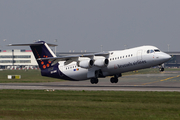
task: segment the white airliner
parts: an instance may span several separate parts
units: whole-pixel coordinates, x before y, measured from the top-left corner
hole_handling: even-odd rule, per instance
[[[122,73],[137,70],[151,67],[159,65],[160,67],[160,71],[164,71],[164,67],[162,64],[167,61],[171,59],[171,56],[161,51],[156,47],[152,46],[143,46],[124,50],[110,51],[91,54],[73,55],[60,57],[56,57],[56,56],[50,48],[49,46],[57,46],[52,44],[47,44],[47,43],[43,41],[39,41],[31,44],[11,44],[8,46],[30,46],[33,52],[38,64],[41,71],[42,76],[58,78],[61,79],[78,81],[82,80],[86,80],[90,79],[91,84],[97,84],[98,82],[98,78],[102,77],[111,76],[115,76],[110,79],[111,83],[117,83],[118,81],[118,77],[122,77]]]

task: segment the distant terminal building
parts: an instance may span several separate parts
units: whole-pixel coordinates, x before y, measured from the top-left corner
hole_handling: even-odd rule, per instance
[[[0,69],[37,69],[38,67],[38,65],[33,54],[31,50],[0,50]],[[180,52],[165,52],[173,57],[172,58],[172,59],[165,63],[165,67],[180,67]],[[57,52],[56,54],[58,57],[75,54],[90,54],[94,52]]]
[[[37,69],[38,67],[38,65],[33,54],[31,50],[20,50],[16,49],[14,50],[0,50],[0,69]],[[65,52],[61,53],[59,52],[55,54],[59,57],[62,56],[63,56],[75,54],[86,54],[90,52]]]
[[[178,67],[179,69],[180,65],[180,52],[165,52],[168,54],[172,56],[172,58],[167,62],[164,64],[168,67]]]
[[[20,69],[24,68],[29,69],[29,68],[34,69],[32,68],[37,68],[38,65],[31,50],[5,50],[1,51],[0,49],[0,69]]]

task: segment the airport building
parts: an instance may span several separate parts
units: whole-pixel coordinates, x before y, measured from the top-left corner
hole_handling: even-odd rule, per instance
[[[2,50],[4,51],[0,51],[0,69],[23,69],[21,68],[32,69],[37,68],[38,65],[31,50]]]
[[[1,51],[0,49],[0,69],[34,69],[38,68],[38,65],[33,54],[31,50],[5,50]],[[180,52],[165,52],[173,57],[173,58],[166,63],[165,62],[165,67],[180,67]],[[71,54],[88,54],[93,52],[66,52],[68,53],[57,52],[57,56],[63,56]]]
[[[180,65],[180,52],[165,52],[168,54],[172,56],[171,60],[170,60],[164,64],[168,67],[178,67],[179,69]]]

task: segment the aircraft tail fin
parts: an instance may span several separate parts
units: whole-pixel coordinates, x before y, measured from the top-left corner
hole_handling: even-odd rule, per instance
[[[43,70],[47,68],[51,67],[51,62],[47,60],[37,60],[39,58],[45,58],[52,57],[56,57],[56,56],[53,52],[49,47],[48,44],[43,41],[39,41],[34,44],[30,45],[30,49],[31,48],[34,55],[36,59],[38,64],[40,69]],[[40,43],[41,44],[36,44],[36,43]]]
[[[47,44],[47,43],[43,41],[39,41],[31,44],[11,44],[8,46],[30,46],[31,49],[36,59],[40,69],[43,70],[47,69],[47,68],[51,67],[51,62],[47,60],[37,60],[40,58],[57,57],[56,56],[50,48],[49,46],[56,46],[58,45],[51,44]]]

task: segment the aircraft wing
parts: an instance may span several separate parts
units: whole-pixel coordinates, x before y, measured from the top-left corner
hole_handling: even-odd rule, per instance
[[[60,61],[66,61],[66,64],[68,64],[72,62],[73,61],[78,61],[78,58],[81,57],[86,57],[93,58],[95,56],[104,56],[105,57],[109,55],[109,52],[104,52],[100,53],[88,54],[77,55],[73,55],[60,57],[55,57],[41,58],[36,59],[39,60],[47,60],[52,62],[52,66],[53,65],[59,62]]]
[[[106,57],[108,54],[109,56],[109,52],[99,52],[101,53],[96,53],[93,55],[98,56],[102,56]]]

